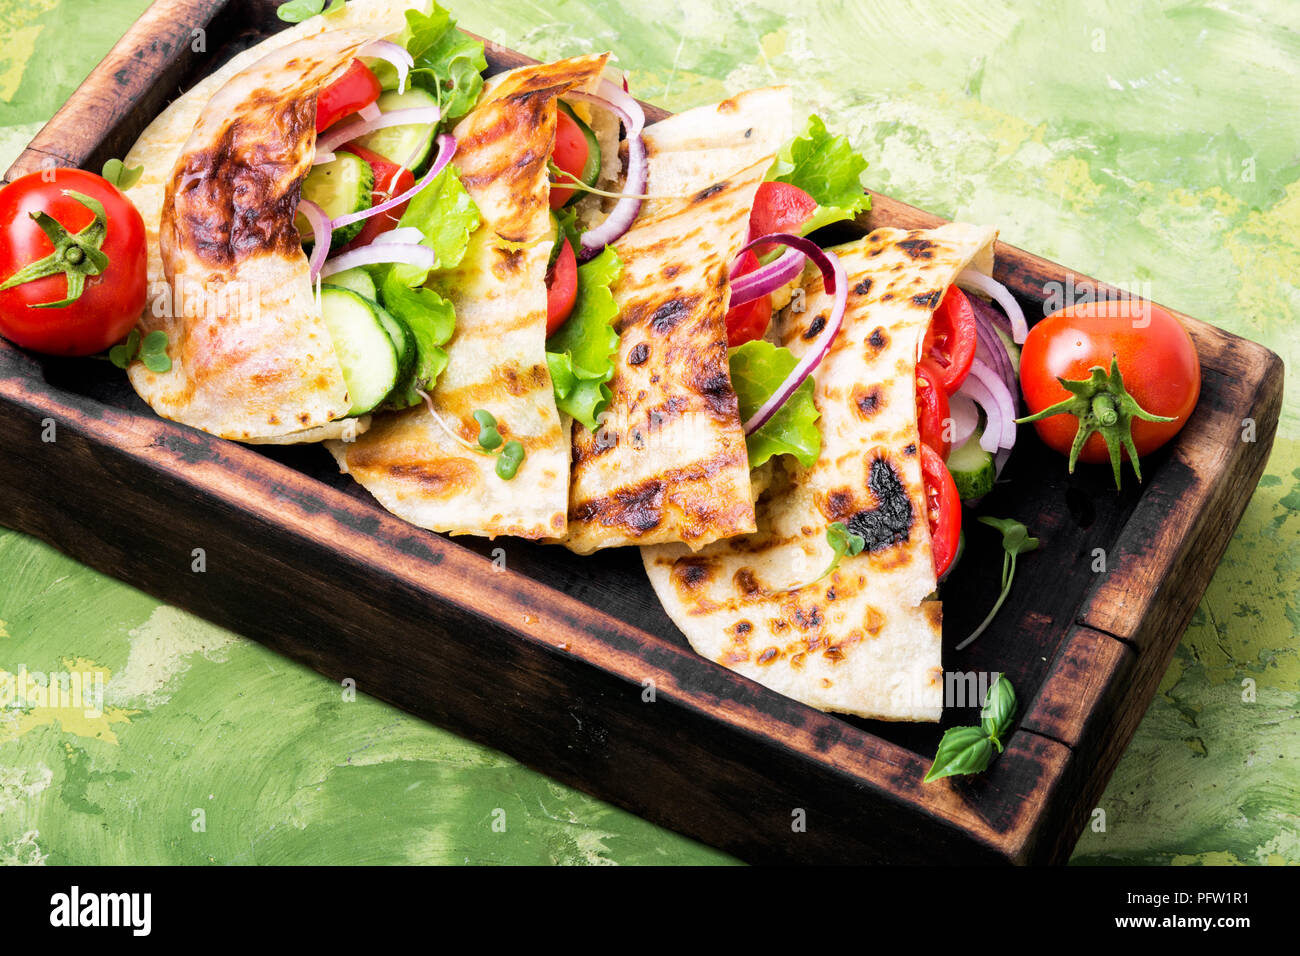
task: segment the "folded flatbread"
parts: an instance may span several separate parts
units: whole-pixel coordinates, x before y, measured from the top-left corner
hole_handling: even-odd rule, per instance
[[[405,9],[422,7],[407,0],[352,0],[340,14],[313,18],[279,33],[240,54],[171,104],[144,132],[125,158],[126,165],[143,167],[143,177],[126,192],[144,217],[149,253],[150,302],[141,320],[142,331],[165,331],[172,370],[156,374],[137,361],[128,370],[134,389],[161,415],[233,440],[270,442],[313,441],[357,431],[357,421],[342,420],[351,406],[342,372],[315,300],[306,257],[293,222],[301,184],[315,156],[315,94],[346,69],[359,48],[368,41],[402,32]]]
[[[792,136],[791,96],[787,87],[750,91],[718,104],[684,112],[647,128],[645,135],[649,156],[648,195],[659,197],[646,202],[631,229],[614,244],[624,268],[612,291],[620,310],[616,325],[621,337],[609,403],[596,432],[574,423],[568,533],[563,543],[580,554],[618,545],[682,542],[695,549],[721,538],[755,530],[746,444],[729,375],[725,321],[730,294],[728,278],[731,265],[746,241],[753,198],[778,149]]]
[[[354,442],[331,441],[327,445],[342,467],[390,511],[419,526],[443,532],[540,538],[561,535],[565,529],[569,467],[568,430],[556,407],[545,351],[546,274],[553,236],[549,212],[548,160],[555,146],[557,99],[570,90],[594,91],[608,58],[601,54],[519,69],[494,78],[476,107],[453,130],[459,144],[453,164],[483,217],[464,259],[451,276],[437,278],[438,287],[456,306],[456,332],[447,347],[448,363],[431,395],[432,409],[423,405],[392,415],[377,416],[370,430]],[[480,408],[494,415],[503,439],[521,441],[526,455],[513,480],[504,480],[495,474],[496,458],[478,450],[479,425],[472,416]]]
[[[682,545],[647,547],[642,552],[649,578],[664,607],[698,653],[784,694],[824,710],[891,720],[938,720],[942,710],[941,605],[929,598],[936,586],[920,460],[915,393],[915,367],[930,318],[946,289],[967,266],[991,274],[995,229],[953,223],[931,231],[879,229],[862,240],[836,248],[849,278],[846,320],[827,357],[816,369],[814,399],[821,416],[822,448],[815,465],[805,470],[787,456],[757,507],[757,532],[715,543],[697,553]],[[774,325],[775,341],[802,356],[825,324],[832,302],[817,270],[807,269],[803,282],[806,309],[782,311]],[[867,539],[861,555],[844,557],[831,575],[818,579],[834,557],[825,530],[836,521]]]

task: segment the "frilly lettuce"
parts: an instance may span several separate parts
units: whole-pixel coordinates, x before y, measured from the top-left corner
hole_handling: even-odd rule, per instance
[[[613,376],[614,358],[618,352],[619,336],[612,324],[619,311],[610,289],[621,273],[622,264],[612,246],[577,269],[577,292],[574,306],[569,318],[546,342],[547,358],[558,408],[594,431],[598,426],[596,419],[613,395],[606,384]]]
[[[803,229],[804,234],[834,222],[854,218],[861,212],[870,208],[870,196],[864,191],[862,176],[868,165],[867,161],[855,152],[846,136],[830,134],[820,116],[811,115],[804,133],[793,138],[781,151],[766,178],[795,185],[811,195],[818,202],[818,208]]]
[[[747,437],[750,469],[756,468],[778,454],[793,454],[803,467],[812,467],[820,453],[821,435],[816,423],[819,415],[813,400],[814,380],[809,376],[782,407],[759,429]],[[787,349],[762,340],[754,340],[729,350],[730,376],[738,399],[741,422],[748,421],[788,376],[797,364],[795,356]]]

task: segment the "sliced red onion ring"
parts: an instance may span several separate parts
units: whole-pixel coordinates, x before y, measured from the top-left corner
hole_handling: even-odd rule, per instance
[[[396,69],[398,76],[398,92],[403,93],[409,71],[414,65],[413,57],[402,45],[386,40],[374,40],[361,47],[358,51],[358,55],[373,57],[387,61]]]
[[[300,200],[297,208],[309,222],[313,231],[313,248],[309,261],[310,277],[314,281],[320,273],[330,250],[332,234],[329,218],[320,206],[308,200]]]
[[[436,253],[425,245],[390,242],[386,243],[375,242],[366,246],[346,252],[325,263],[320,274],[324,277],[358,266],[384,263],[399,262],[431,270],[436,267]]]
[[[332,126],[316,140],[317,154],[313,166],[329,160],[321,158],[326,154],[330,154],[338,147],[375,130],[395,126],[420,124],[431,125],[439,122],[440,110],[436,106],[407,108],[380,113],[377,118],[370,120],[357,116],[346,119]]]
[[[1014,400],[1001,378],[980,359],[973,360],[970,374],[957,393],[967,395],[984,409],[987,419],[985,430],[980,440],[980,447],[991,454],[1002,448],[1014,447],[1016,432]]]
[[[1017,344],[1023,344],[1028,334],[1028,325],[1022,310],[1010,292],[1000,283],[974,269],[967,269],[958,276],[955,284],[964,289],[973,289],[984,293],[996,301],[1005,311],[1010,322],[1013,341]]]
[[[628,167],[622,192],[630,194],[619,200],[605,221],[581,236],[578,258],[583,261],[590,259],[627,232],[640,212],[648,179],[648,157],[642,134],[644,127],[644,112],[632,97],[609,81],[602,80],[599,95],[576,91],[565,93],[564,98],[589,102],[609,110],[618,116],[625,129],[629,152]]]
[[[450,134],[441,134],[438,138],[438,156],[435,162],[421,179],[408,190],[377,205],[338,217],[332,223],[333,228],[337,228],[375,216],[401,205],[429,186],[448,164],[456,151],[456,140]]]
[[[978,426],[979,413],[975,403],[969,396],[962,394],[960,391],[949,397],[950,413],[952,424],[951,446],[955,448],[959,447],[967,441],[975,431]]]
[[[372,103],[360,108],[357,112],[360,117],[368,122],[380,117],[381,113],[376,103]]]
[[[774,242],[796,249],[812,261],[822,273],[825,291],[834,296],[831,312],[823,329],[793,370],[743,427],[747,436],[758,430],[779,410],[830,351],[831,345],[842,327],[847,303],[848,281],[843,265],[837,256],[821,248],[809,239],[784,233],[773,233],[755,239],[746,245],[741,253],[760,243]]]
[[[806,257],[798,249],[790,248],[774,261],[754,271],[733,279],[731,283],[730,307],[734,307],[769,294],[791,282],[802,274]]]
[[[998,314],[996,309],[978,297],[969,298],[976,320],[977,341],[976,348],[976,358],[982,360],[1000,376],[1013,398],[1014,405],[1019,391],[1018,379],[1005,345],[995,328],[993,316]]]

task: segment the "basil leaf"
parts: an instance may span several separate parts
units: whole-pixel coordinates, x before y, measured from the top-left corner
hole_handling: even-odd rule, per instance
[[[957,727],[947,730],[941,740],[932,765],[924,778],[924,783],[953,775],[979,773],[988,767],[993,755],[993,744],[980,727]]]
[[[1017,701],[1015,693],[1009,680],[1004,676],[1000,676],[998,680],[988,691],[981,713],[980,729],[992,741],[998,752],[1002,752],[1003,746],[1002,741],[1010,729],[1017,710]]]

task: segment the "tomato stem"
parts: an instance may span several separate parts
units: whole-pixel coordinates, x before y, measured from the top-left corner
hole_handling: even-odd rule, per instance
[[[1112,353],[1110,376],[1101,366],[1093,366],[1088,379],[1080,380],[1057,379],[1064,389],[1072,393],[1070,397],[1033,415],[1016,419],[1017,424],[1032,422],[1060,414],[1073,414],[1078,420],[1078,428],[1070,451],[1068,471],[1072,474],[1084,445],[1094,432],[1101,434],[1107,445],[1117,489],[1121,486],[1121,449],[1127,452],[1137,478],[1141,482],[1139,458],[1132,438],[1132,420],[1137,419],[1155,422],[1171,422],[1176,418],[1153,415],[1141,408],[1125,389],[1116,354]]]
[[[0,286],[1,290],[60,273],[65,274],[67,285],[65,298],[59,301],[35,304],[28,304],[28,308],[54,308],[66,306],[76,301],[83,293],[87,276],[98,275],[108,268],[109,260],[101,248],[107,233],[107,217],[103,206],[98,200],[72,190],[62,190],[63,194],[83,205],[95,215],[92,222],[75,234],[70,234],[62,224],[43,211],[28,214],[54,246],[54,251],[46,257],[32,262],[11,276]]]

